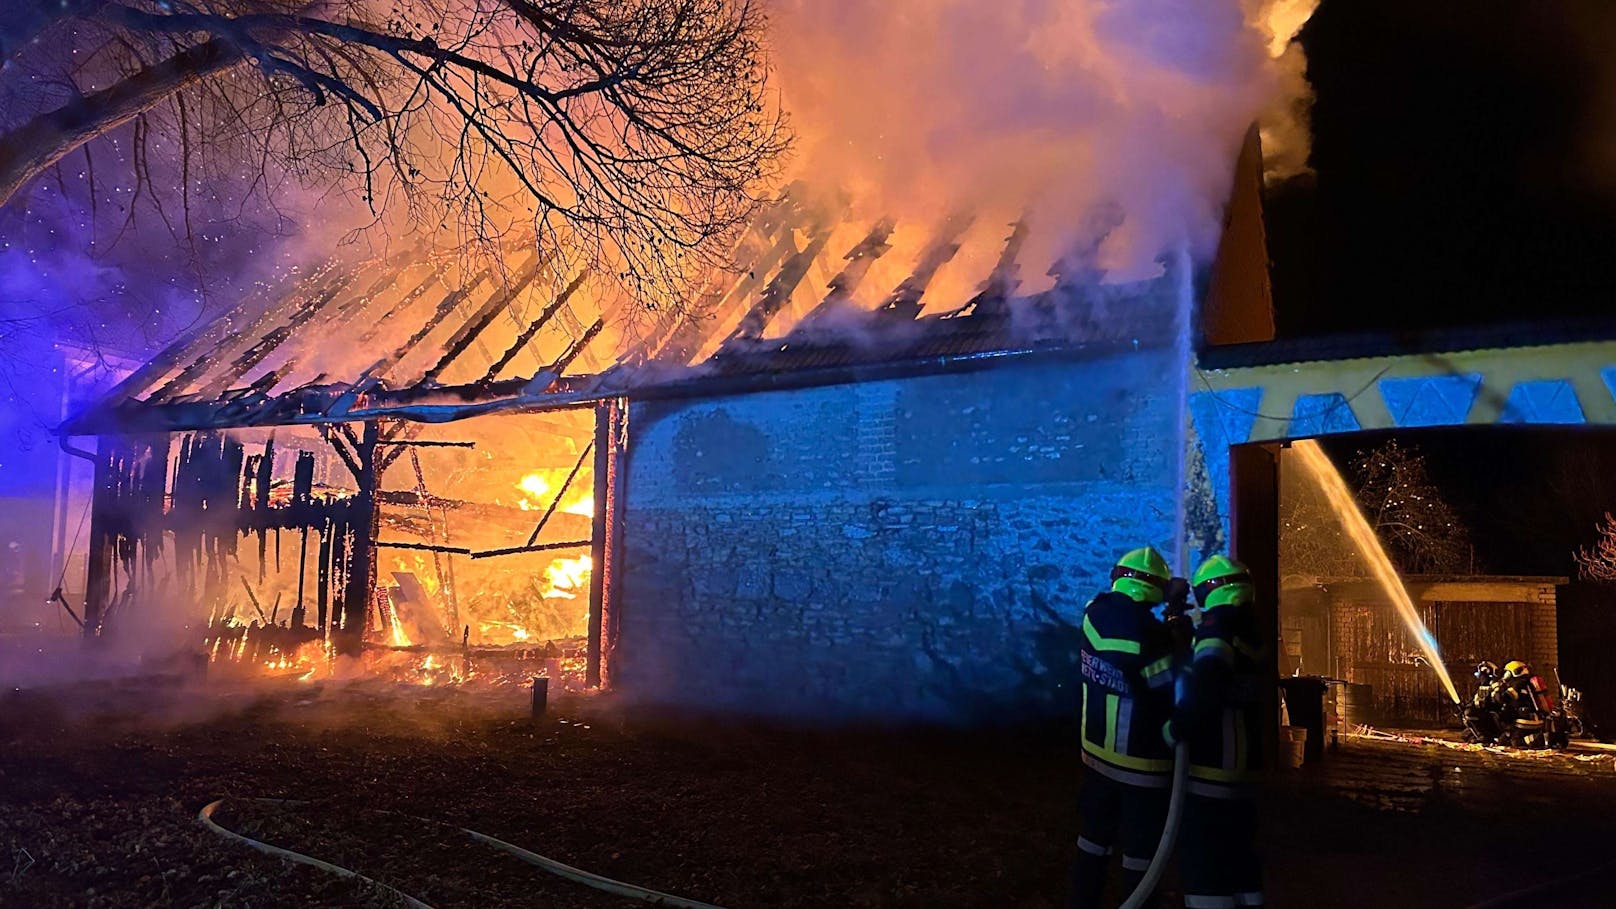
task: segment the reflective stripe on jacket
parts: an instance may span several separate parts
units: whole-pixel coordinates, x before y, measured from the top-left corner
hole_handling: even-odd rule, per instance
[[[1146,786],[1168,785],[1172,755],[1161,732],[1172,713],[1172,644],[1168,630],[1146,607],[1119,593],[1101,593],[1085,607],[1082,623],[1081,665],[1082,683],[1081,737],[1085,764],[1123,783]]]

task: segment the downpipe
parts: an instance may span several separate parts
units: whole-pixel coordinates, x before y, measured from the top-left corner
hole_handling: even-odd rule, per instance
[[[1168,810],[1161,838],[1148,867],[1136,888],[1121,905],[1120,909],[1140,909],[1155,891],[1165,873],[1166,868],[1175,850],[1177,837],[1181,826],[1184,804],[1187,794],[1187,781],[1189,765],[1186,742],[1178,742],[1174,748],[1173,771]]]

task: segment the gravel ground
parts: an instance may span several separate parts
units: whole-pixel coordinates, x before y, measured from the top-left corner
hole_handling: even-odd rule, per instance
[[[353,868],[438,907],[623,907],[637,904],[569,883],[474,842],[453,828],[466,826],[593,872],[728,907],[1059,907],[1077,827],[1073,805],[1078,776],[1071,742],[1058,734],[795,730],[647,713],[601,698],[553,697],[550,717],[532,722],[521,689],[428,689],[366,684],[198,692],[176,685],[99,683],[0,697],[0,907],[179,907],[390,906],[393,901],[367,888],[251,851],[202,829],[195,815],[210,800],[227,799],[215,819],[231,829]],[[1277,776],[1266,803],[1264,832],[1272,906],[1469,906],[1482,898],[1606,863],[1616,815],[1616,762],[1507,756],[1396,742],[1355,742],[1332,755],[1323,768]],[[1611,906],[1610,875],[1599,874],[1528,906]],[[308,800],[304,805],[269,805],[255,798]]]

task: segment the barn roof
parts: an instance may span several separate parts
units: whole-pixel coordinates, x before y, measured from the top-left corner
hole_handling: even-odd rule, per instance
[[[683,305],[650,320],[594,287],[586,273],[573,273],[532,248],[514,250],[479,267],[450,251],[416,247],[355,266],[327,263],[285,293],[260,295],[182,337],[61,428],[68,435],[307,424],[386,416],[435,422],[499,411],[553,409],[614,396],[829,380],[979,366],[1007,356],[1072,356],[1167,343],[1187,278],[1174,267],[1146,282],[1106,283],[1091,254],[1031,269],[1048,289],[1025,294],[1021,258],[1029,229],[955,215],[932,227],[905,229],[889,220],[861,221],[823,206],[800,205],[789,195],[764,208],[730,255],[734,268],[700,286]]]

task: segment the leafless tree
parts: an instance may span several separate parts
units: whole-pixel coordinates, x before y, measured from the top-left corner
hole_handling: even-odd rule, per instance
[[[1597,528],[1598,538],[1592,547],[1578,549],[1575,554],[1580,576],[1583,580],[1606,581],[1616,581],[1616,517],[1607,512]]]
[[[154,148],[171,153],[178,198],[159,203],[184,208],[201,181],[230,173],[271,194],[283,177],[354,193],[377,216],[399,210],[416,223],[438,224],[457,217],[480,238],[531,222],[543,243],[614,271],[640,299],[655,300],[668,282],[703,271],[735,230],[747,220],[789,141],[770,89],[762,42],[763,14],[753,0],[19,0],[0,10],[0,203],[79,151],[92,182],[96,165],[87,142],[125,127],[133,131],[133,165],[145,174]]]
[[[1362,451],[1350,462],[1348,470],[1356,501],[1395,565],[1402,571],[1417,574],[1447,574],[1468,571],[1474,562],[1468,529],[1431,479],[1424,457],[1416,450],[1392,440],[1374,449]],[[1353,576],[1367,574],[1366,564],[1324,498],[1296,471],[1288,471],[1282,498],[1282,561],[1286,574]]]

